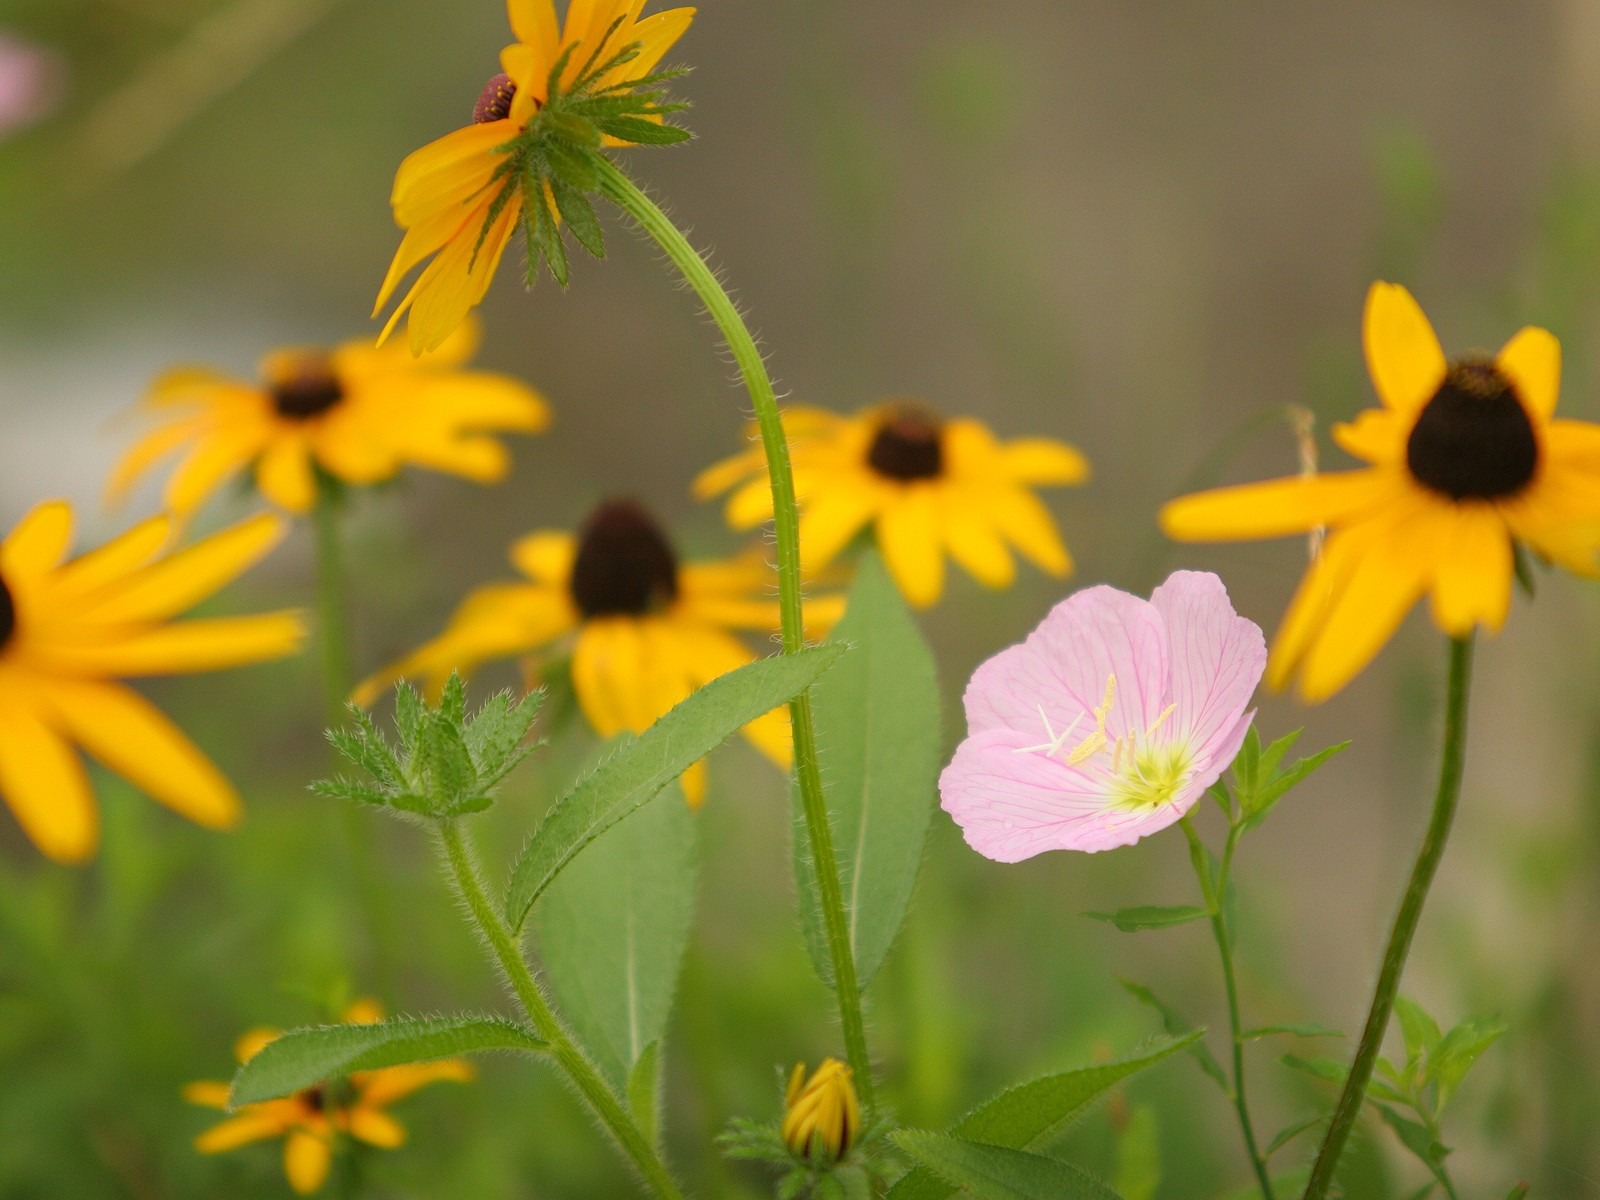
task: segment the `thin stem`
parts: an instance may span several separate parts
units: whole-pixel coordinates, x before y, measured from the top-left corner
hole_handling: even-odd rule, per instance
[[[441,821],[437,828],[456,887],[473,920],[537,1034],[549,1044],[552,1057],[593,1110],[655,1194],[665,1200],[682,1200],[683,1196],[656,1151],[587,1057],[583,1054],[555,1014],[522,955],[519,942],[488,899],[471,854],[456,822]]]
[[[346,586],[339,512],[341,500],[331,481],[321,479],[312,516],[315,536],[317,612],[326,713],[330,728],[343,725],[346,700],[353,686],[347,614]]]
[[[1451,641],[1449,678],[1441,768],[1431,820],[1414,866],[1389,939],[1361,1041],[1323,1143],[1310,1175],[1303,1200],[1324,1200],[1347,1139],[1356,1121],[1393,1009],[1405,963],[1430,886],[1443,855],[1457,806],[1463,771],[1473,646],[1471,637]]]
[[[1233,956],[1233,947],[1223,910],[1223,898],[1226,894],[1227,876],[1237,842],[1237,833],[1230,829],[1220,877],[1221,895],[1209,875],[1209,859],[1204,846],[1190,819],[1186,816],[1179,821],[1192,849],[1191,857],[1207,908],[1221,963],[1230,1022],[1233,1080],[1231,1095],[1248,1155],[1264,1200],[1276,1200],[1265,1157],[1260,1152],[1247,1100],[1243,1033]]]
[[[786,440],[777,399],[759,349],[734,304],[710,267],[663,211],[609,160],[596,156],[601,192],[619,206],[657,243],[698,296],[718,326],[735,359],[752,404],[764,448],[772,492],[783,650],[788,654],[805,646],[799,547],[799,517]],[[860,996],[832,835],[822,786],[810,693],[805,691],[790,703],[795,768],[816,877],[847,1057],[861,1102],[870,1111],[874,1106],[874,1091]]]

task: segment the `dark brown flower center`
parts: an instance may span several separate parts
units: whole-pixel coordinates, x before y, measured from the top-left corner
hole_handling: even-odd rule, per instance
[[[942,426],[937,418],[913,409],[900,409],[892,413],[879,427],[869,448],[867,462],[878,474],[901,481],[937,478],[943,470]]]
[[[326,1091],[320,1086],[315,1086],[310,1088],[302,1090],[298,1095],[303,1104],[311,1111],[319,1114],[325,1110],[327,1103]]]
[[[509,75],[501,73],[490,79],[482,91],[473,109],[473,120],[475,124],[488,123],[503,120],[509,117],[517,89],[516,85]]]
[[[638,616],[657,611],[674,601],[678,595],[677,557],[661,529],[641,506],[629,499],[604,502],[589,518],[581,532],[569,585],[572,598],[585,618],[618,615]]]
[[[16,610],[12,593],[2,577],[0,577],[0,651],[3,651],[15,633],[16,627]]]
[[[1415,481],[1454,500],[1503,498],[1517,494],[1533,480],[1539,463],[1539,445],[1533,425],[1523,402],[1506,376],[1489,360],[1468,360],[1451,365],[1443,384],[1423,408],[1408,438],[1407,466]]]
[[[269,390],[275,409],[279,415],[292,420],[306,420],[327,412],[345,399],[343,386],[327,360],[318,356],[308,355],[293,365],[292,369],[272,384]]]

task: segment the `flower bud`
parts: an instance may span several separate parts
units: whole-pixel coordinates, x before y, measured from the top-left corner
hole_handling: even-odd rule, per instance
[[[803,1157],[824,1157],[835,1162],[846,1156],[861,1132],[861,1114],[849,1067],[837,1059],[827,1058],[807,1080],[804,1062],[796,1064],[788,1084],[781,1134],[791,1151]]]

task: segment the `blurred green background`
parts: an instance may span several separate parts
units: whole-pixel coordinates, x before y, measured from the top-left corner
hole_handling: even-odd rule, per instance
[[[1158,504],[1187,486],[1285,473],[1296,466],[1284,405],[1306,405],[1323,429],[1369,402],[1357,336],[1362,295],[1375,276],[1410,285],[1453,352],[1497,345],[1524,322],[1552,327],[1567,351],[1564,415],[1600,419],[1600,8],[1590,0],[1322,0],[1071,0],[708,0],[677,52],[696,143],[627,160],[727,272],[794,400],[847,410],[901,392],[1016,434],[1065,436],[1096,465],[1089,488],[1049,496],[1080,563],[1077,579],[1145,591],[1175,565],[1219,570],[1242,612],[1272,630],[1305,561],[1299,542],[1176,549],[1154,531]],[[87,541],[143,515],[99,510],[100,479],[133,430],[119,418],[164,365],[202,360],[246,372],[269,346],[358,336],[396,239],[385,197],[402,155],[464,122],[508,32],[498,0],[0,0],[0,30],[58,55],[57,108],[0,145],[0,527],[52,494],[80,501]],[[312,1021],[345,988],[414,1014],[501,1003],[419,835],[315,800],[302,787],[327,767],[314,665],[307,661],[150,687],[242,786],[250,819],[231,837],[195,830],[101,777],[108,828],[100,861],[76,873],[48,866],[0,819],[0,1198],[287,1196],[274,1148],[203,1159],[189,1145],[212,1118],[178,1098],[184,1080],[225,1077],[239,1031]],[[1447,1126],[1464,1195],[1498,1197],[1523,1178],[1540,1200],[1600,1196],[1600,599],[1590,585],[1550,575],[1481,654],[1463,813],[1405,985],[1444,1021],[1501,1013],[1514,1029],[1468,1080]],[[361,502],[355,532],[358,657],[369,668],[432,635],[467,588],[507,574],[503,548],[528,528],[571,525],[602,495],[638,494],[672,524],[689,554],[723,555],[739,543],[686,489],[698,469],[741,445],[742,400],[704,322],[645,246],[616,229],[609,262],[580,264],[569,292],[520,290],[514,259],[486,303],[484,364],[523,375],[552,399],[555,429],[518,446],[515,476],[494,491],[419,473]],[[1131,936],[1079,918],[1088,909],[1192,901],[1193,882],[1177,835],[1096,857],[1057,854],[1007,868],[972,854],[939,815],[910,924],[868,1002],[886,1093],[909,1122],[944,1123],[1006,1081],[1128,1050],[1156,1026],[1115,984],[1118,976],[1147,981],[1196,1021],[1224,1024],[1212,948],[1198,926]],[[1370,671],[1321,709],[1265,698],[1261,728],[1356,745],[1287,802],[1241,858],[1247,1020],[1357,1025],[1430,792],[1443,656],[1440,636],[1416,616]],[[722,1165],[707,1145],[730,1116],[776,1114],[772,1067],[840,1049],[792,919],[784,782],[746,747],[730,746],[713,761],[699,913],[668,1056],[672,1157],[703,1196],[768,1195],[761,1172]],[[370,1161],[372,1196],[615,1197],[629,1181],[567,1092],[543,1069],[491,1059],[473,1087],[437,1087],[404,1106],[412,1145]],[[1149,1108],[1161,1141],[1162,1198],[1221,1197],[1247,1182],[1229,1110],[1187,1059],[1156,1070],[1069,1136],[1070,1155],[1107,1171],[1132,1113]],[[1064,588],[1032,574],[1001,595],[959,578],[922,624],[939,654],[952,745],[970,668],[1032,627]],[[492,869],[506,861],[548,799],[596,749],[570,722],[482,825]],[[1267,1042],[1252,1051],[1258,1123],[1269,1131],[1332,1102],[1328,1089],[1278,1067]],[[220,604],[228,612],[310,599],[310,548],[303,533]],[[1375,1125],[1358,1141],[1348,1185],[1358,1200],[1408,1196],[1425,1180]],[[364,915],[351,839],[368,841],[387,901],[375,926]]]

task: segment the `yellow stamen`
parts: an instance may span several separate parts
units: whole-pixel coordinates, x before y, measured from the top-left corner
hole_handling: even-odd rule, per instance
[[[1068,765],[1079,765],[1110,744],[1105,729],[1106,721],[1113,703],[1115,691],[1115,677],[1114,673],[1108,677],[1106,689],[1102,703],[1094,711],[1096,729],[1072,751],[1065,760]]]

